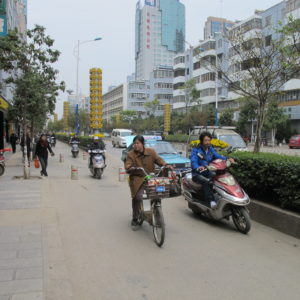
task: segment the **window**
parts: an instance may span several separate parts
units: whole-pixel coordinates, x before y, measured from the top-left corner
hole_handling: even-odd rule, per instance
[[[174,73],[174,78],[181,76],[185,76],[185,69],[177,69],[179,70],[175,70]]]
[[[185,63],[185,57],[183,56],[179,56],[181,57],[176,57],[174,60],[174,65],[181,63]]]
[[[215,73],[208,73],[201,76],[201,82],[211,81],[215,81]]]
[[[210,88],[208,89],[201,90],[201,97],[215,96],[215,89]]]
[[[157,82],[159,83],[155,83],[154,86],[156,88],[171,89],[173,88],[173,84],[171,83],[165,83]]]
[[[265,37],[265,46],[270,46],[271,44],[272,39],[272,35],[269,35]]]
[[[265,20],[265,27],[271,26],[272,18],[272,16],[270,15],[266,17]]]
[[[183,85],[184,87],[184,83],[176,83],[178,84],[174,84],[173,87],[174,90],[177,90],[180,89]]]
[[[173,99],[173,94],[156,94],[153,96],[157,99],[162,100],[169,100]]]
[[[173,70],[162,70],[158,69],[160,70],[155,70],[154,73],[154,78],[173,78]]]
[[[201,65],[200,67],[200,61],[197,62],[193,64],[193,69],[195,70],[200,69]]]

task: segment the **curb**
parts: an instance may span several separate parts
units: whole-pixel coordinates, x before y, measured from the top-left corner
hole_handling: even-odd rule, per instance
[[[282,209],[256,200],[252,200],[249,206],[250,214],[251,219],[255,221],[270,227],[288,235],[295,237],[300,239],[300,214],[295,213],[288,211]]]

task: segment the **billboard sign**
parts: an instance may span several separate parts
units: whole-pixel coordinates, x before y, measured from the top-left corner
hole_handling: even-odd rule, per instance
[[[145,0],[145,5],[156,7],[156,0]]]
[[[7,22],[6,15],[0,15],[0,36],[6,36],[7,34]]]

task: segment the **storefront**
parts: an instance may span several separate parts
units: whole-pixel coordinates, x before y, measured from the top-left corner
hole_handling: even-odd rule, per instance
[[[0,149],[3,149],[5,145],[6,144],[4,143],[9,141],[9,124],[7,119],[7,115],[9,106],[9,104],[1,95],[0,98]]]

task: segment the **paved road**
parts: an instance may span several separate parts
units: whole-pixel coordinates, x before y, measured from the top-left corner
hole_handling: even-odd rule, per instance
[[[165,246],[160,250],[154,243],[150,227],[146,223],[137,233],[130,230],[130,196],[127,183],[118,182],[118,167],[122,165],[120,159],[121,149],[113,149],[109,144],[107,153],[109,165],[101,181],[91,178],[86,163],[81,156],[76,159],[71,158],[69,147],[59,142],[55,151],[57,156],[50,161],[49,178],[33,182],[40,186],[41,196],[40,200],[27,210],[11,211],[5,209],[0,212],[0,230],[9,224],[12,228],[17,225],[38,226],[25,228],[28,231],[34,231],[35,238],[42,240],[42,253],[37,251],[37,255],[42,255],[43,281],[43,287],[37,286],[37,293],[40,287],[46,299],[74,299],[78,300],[121,299],[135,300],[158,299],[167,300],[172,299],[234,299],[299,299],[300,287],[298,279],[300,275],[300,241],[254,222],[252,232],[247,237],[237,232],[229,222],[217,223],[195,217],[188,209],[182,197],[164,200],[163,209],[167,226]],[[71,164],[79,168],[79,181],[70,181]],[[58,162],[58,153],[64,153],[65,163]],[[18,236],[18,242],[23,237],[21,232]],[[12,280],[18,285],[17,279],[13,276]],[[3,286],[7,286],[8,280],[4,280]],[[0,242],[0,251],[4,244]],[[7,183],[12,179],[6,178]],[[34,195],[39,194],[33,190]]]

